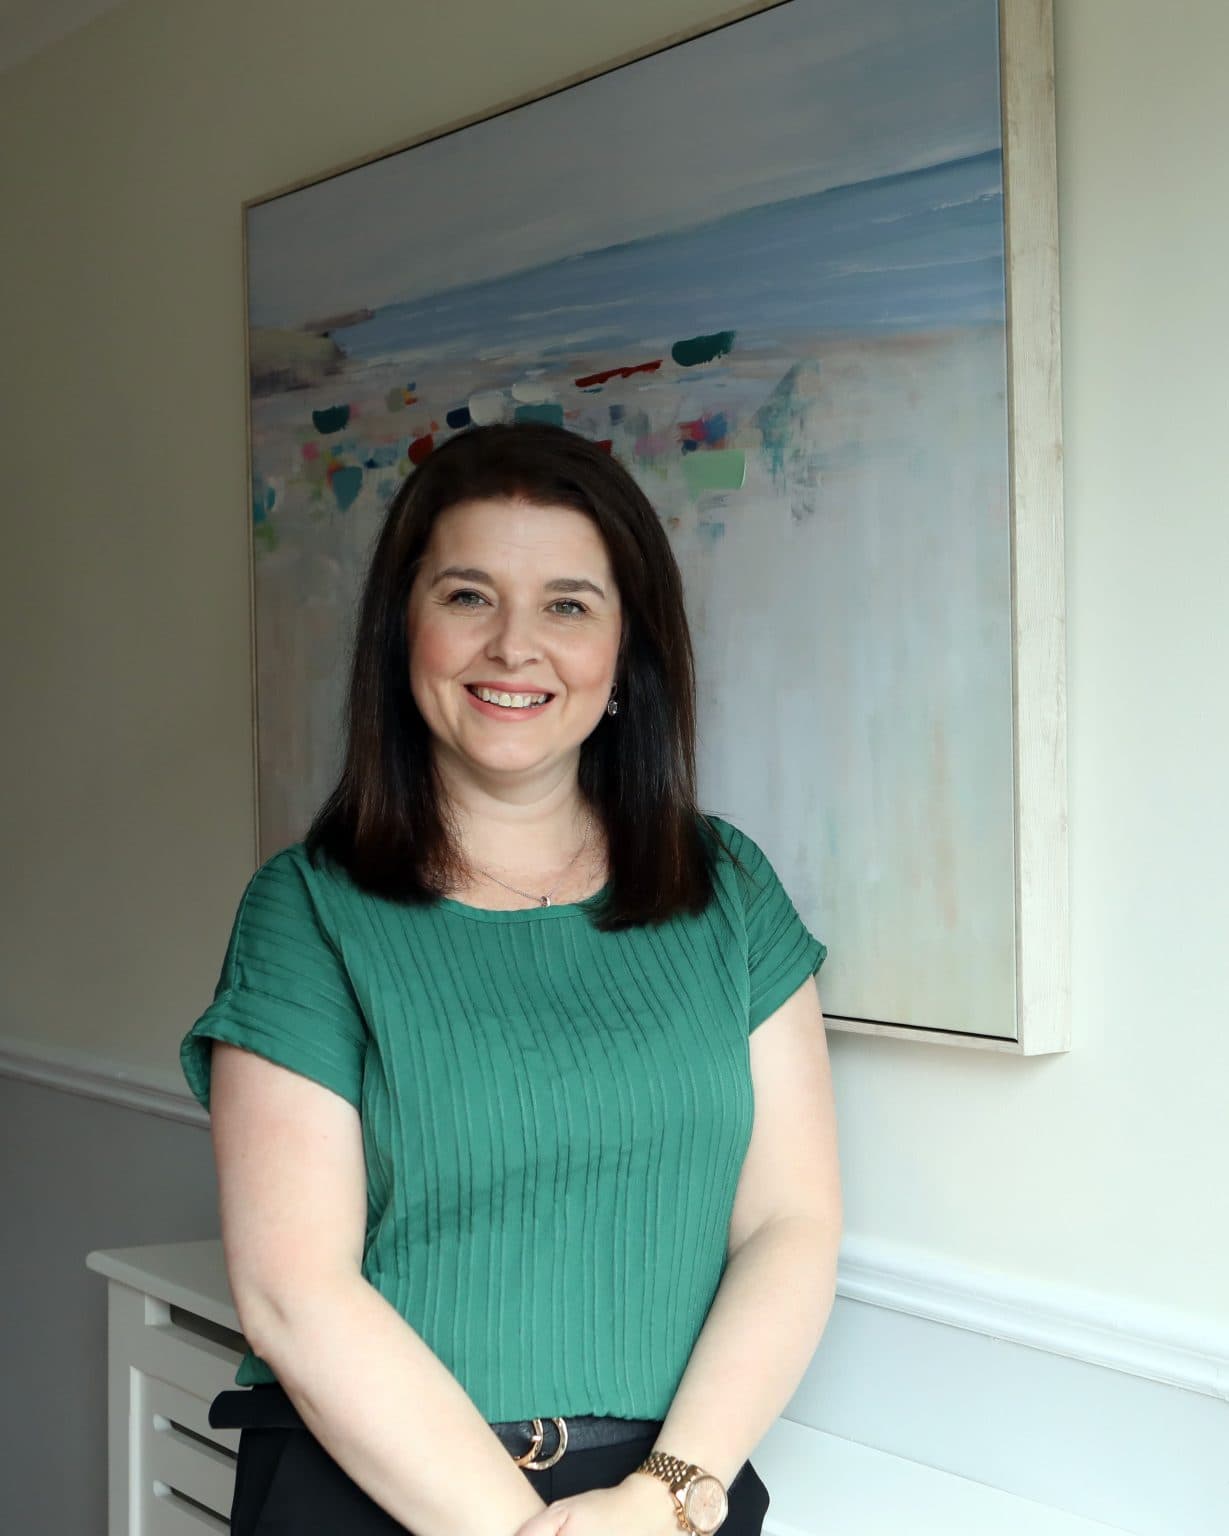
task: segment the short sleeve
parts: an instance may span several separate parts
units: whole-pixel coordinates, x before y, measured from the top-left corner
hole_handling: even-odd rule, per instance
[[[245,1048],[316,1081],[359,1107],[368,1032],[338,949],[329,937],[313,884],[314,872],[298,844],[273,856],[254,874],[240,901],[213,1001],[184,1037],[179,1051],[182,1070],[193,1095],[208,1110],[210,1098],[212,1042],[216,1040]]]
[[[765,1021],[810,976],[818,972],[828,952],[826,946],[809,931],[763,850],[748,835],[727,823],[722,823],[723,836],[742,867],[735,871],[742,896],[747,939],[749,986],[748,1033]]]

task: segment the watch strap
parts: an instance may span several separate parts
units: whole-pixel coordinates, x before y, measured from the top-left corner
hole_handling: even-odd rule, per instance
[[[636,1470],[652,1476],[665,1483],[674,1499],[676,1519],[681,1530],[695,1534],[693,1528],[687,1518],[682,1496],[688,1487],[697,1477],[705,1475],[702,1469],[665,1452],[655,1451],[649,1454]]]

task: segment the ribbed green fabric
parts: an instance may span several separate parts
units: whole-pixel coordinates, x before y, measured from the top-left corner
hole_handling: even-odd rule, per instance
[[[241,899],[213,1003],[182,1040],[181,1066],[194,1095],[208,1108],[212,1039],[251,1049],[338,1092],[360,1111],[368,1177],[368,1217],[362,1273],[428,1343],[490,1421],[572,1414],[664,1418],[723,1273],[730,1213],[754,1115],[747,1036],[820,967],[827,948],[810,934],[759,846],[724,820],[712,819],[749,874],[720,858],[716,898],[704,914],[608,935],[594,929],[587,914],[599,897],[568,905],[495,912],[445,900],[414,909],[364,894],[333,864],[313,869],[300,843],[280,851],[256,872]],[[239,1386],[276,1380],[269,1366],[249,1350],[234,1378]]]

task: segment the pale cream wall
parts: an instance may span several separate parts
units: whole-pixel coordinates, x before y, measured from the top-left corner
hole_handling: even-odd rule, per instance
[[[724,13],[714,0],[627,0],[609,7],[550,0],[437,6],[393,0],[218,0],[207,6],[135,0],[0,79],[0,159],[4,559],[0,572],[4,657],[2,1035],[111,1057],[177,1085],[177,1039],[210,994],[233,909],[253,856],[239,203]],[[850,1233],[915,1244],[978,1265],[1174,1305],[1207,1319],[1229,1319],[1229,1252],[1219,1220],[1229,1142],[1219,1115],[1229,1074],[1227,837],[1222,788],[1229,774],[1224,658],[1229,646],[1225,336],[1229,166],[1222,102],[1229,13],[1218,0],[1058,0],[1057,39],[1069,576],[1071,823],[1075,1049],[1066,1056],[1028,1061],[834,1034]]]

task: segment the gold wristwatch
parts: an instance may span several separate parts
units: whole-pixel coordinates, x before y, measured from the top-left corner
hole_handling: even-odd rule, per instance
[[[719,1529],[728,1514],[728,1503],[726,1491],[720,1480],[696,1466],[666,1453],[654,1451],[635,1470],[657,1478],[666,1484],[675,1500],[677,1521],[681,1530],[689,1532],[694,1536],[710,1536]]]

